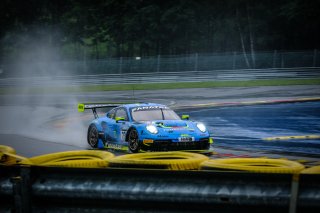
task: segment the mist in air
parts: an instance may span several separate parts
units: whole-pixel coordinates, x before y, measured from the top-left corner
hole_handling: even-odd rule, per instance
[[[79,101],[74,93],[66,93],[50,90],[53,88],[66,87],[72,85],[72,80],[69,81],[65,79],[59,80],[58,76],[69,76],[72,74],[66,65],[60,66],[64,64],[57,62],[62,59],[57,49],[51,46],[49,42],[36,40],[28,40],[14,57],[10,58],[3,72],[10,72],[11,77],[5,80],[15,82],[14,91],[7,94],[3,94],[2,98],[1,109],[0,134],[19,135],[47,142],[55,142],[82,147],[86,147],[86,132],[87,126],[81,115],[77,113],[77,105]],[[47,81],[49,85],[43,85],[42,81]],[[23,43],[23,41],[17,41],[17,43]]]

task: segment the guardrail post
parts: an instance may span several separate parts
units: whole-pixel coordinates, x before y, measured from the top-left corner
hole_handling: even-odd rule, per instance
[[[83,69],[85,75],[86,73],[87,75],[87,57],[86,46],[84,46],[83,59],[83,64],[84,68],[83,66],[84,70]]]
[[[15,177],[13,177],[11,178],[12,186],[13,189],[12,189],[14,197],[14,204],[15,212],[20,213],[24,212],[23,211],[22,201],[23,199],[21,191],[22,191],[22,182],[22,178],[19,176]]]
[[[293,174],[292,179],[291,188],[290,205],[289,209],[289,213],[296,213],[297,199],[298,195],[299,181],[299,174]]]
[[[198,71],[198,53],[196,53],[195,56],[195,60],[194,71]]]
[[[157,60],[157,72],[160,72],[160,60],[161,58],[160,57],[162,56],[158,55]]]
[[[121,75],[122,71],[122,63],[123,59],[124,58],[120,57],[119,64],[119,72]]]
[[[13,191],[15,212],[20,213],[27,213],[31,212],[30,192],[30,172],[29,168],[21,168],[20,172],[20,176],[12,177],[11,179]]]
[[[313,62],[313,67],[316,67],[317,65],[317,49],[314,49]]]
[[[277,57],[276,59],[277,55],[277,50],[274,50],[273,57],[273,68],[276,68],[276,63]]]
[[[232,68],[234,71],[236,64],[236,51],[234,51],[233,54],[233,63],[232,67],[234,68]]]

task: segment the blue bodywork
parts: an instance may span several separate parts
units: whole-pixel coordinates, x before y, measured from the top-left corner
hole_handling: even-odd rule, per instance
[[[99,137],[98,148],[128,149],[129,133],[133,130],[137,130],[139,145],[139,150],[165,151],[168,150],[208,150],[212,141],[209,132],[205,129],[200,130],[198,125],[203,125],[198,122],[183,120],[165,105],[152,103],[143,103],[141,104],[129,104],[121,105],[112,109],[103,117],[98,117],[90,123],[88,133],[89,135],[90,127],[95,126],[99,133]],[[137,120],[134,116],[139,114],[140,118],[145,113],[152,110],[162,112],[162,119],[152,120]],[[166,117],[172,118],[171,114],[173,113],[174,120],[166,119],[165,114],[167,112],[172,113]],[[148,130],[146,126],[152,126],[153,133]]]

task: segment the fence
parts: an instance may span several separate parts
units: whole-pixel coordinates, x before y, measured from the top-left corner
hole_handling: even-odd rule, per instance
[[[180,171],[129,169],[96,169],[33,167],[6,167],[0,165],[0,212],[163,212],[276,212],[320,212],[320,194],[319,175],[312,175],[302,174],[298,180],[296,175],[284,174],[267,174],[215,171]]]
[[[51,86],[55,87],[66,86],[101,85],[124,84],[153,83],[164,83],[187,82],[221,81],[253,80],[262,79],[297,79],[320,78],[320,68],[285,68],[281,69],[267,69],[233,70],[194,71],[178,72],[137,73],[110,74],[88,75],[64,76],[51,76],[19,78],[8,78],[0,79],[0,87],[7,87],[27,85],[32,87],[43,86]]]
[[[254,63],[256,68],[247,69],[249,64],[245,63],[244,55],[240,53],[208,54],[196,54],[180,56],[162,56],[142,58],[124,58],[116,59],[112,58],[100,60],[82,61],[40,62],[32,63],[23,63],[5,64],[0,67],[0,87],[15,86],[57,86],[74,85],[72,86],[87,85],[116,84],[150,83],[194,82],[213,81],[243,80],[292,78],[296,79],[315,78],[320,78],[320,62],[318,50],[303,52],[259,52],[255,54],[255,63],[250,60],[250,55],[247,55],[250,67]]]
[[[320,66],[320,55],[316,49],[312,51],[296,52],[281,52],[277,51],[267,52],[256,52],[254,64],[250,53],[246,55],[248,60],[245,60],[245,55],[240,52],[235,52],[203,54],[198,54],[167,56],[141,57],[125,58],[110,58],[94,60],[71,61],[41,62],[8,63],[0,64],[0,77],[35,76],[87,75],[105,74],[144,73],[167,72],[205,71],[222,70],[264,69],[275,68],[315,67]]]

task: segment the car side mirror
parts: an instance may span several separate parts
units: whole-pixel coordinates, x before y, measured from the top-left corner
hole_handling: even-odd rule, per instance
[[[189,120],[189,115],[183,115],[181,116],[182,120]]]
[[[120,121],[125,121],[125,118],[123,117],[116,117],[115,119],[117,123],[122,122]]]

